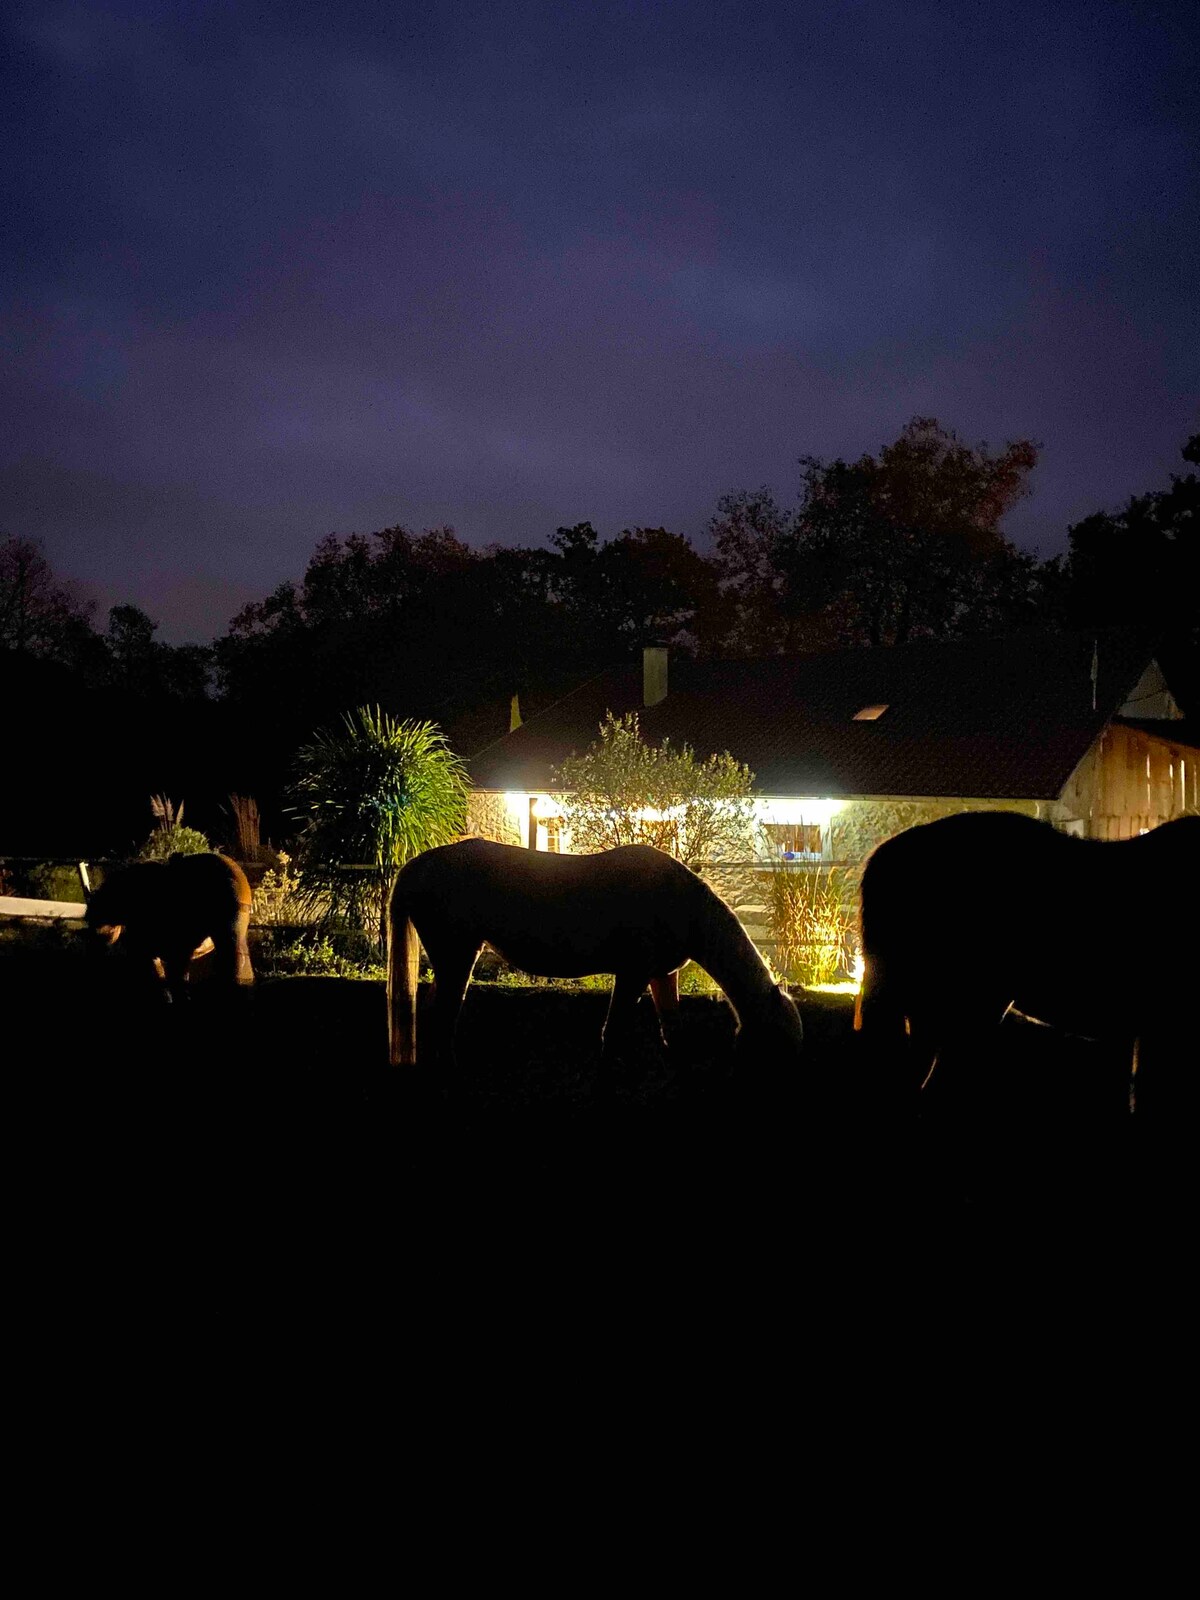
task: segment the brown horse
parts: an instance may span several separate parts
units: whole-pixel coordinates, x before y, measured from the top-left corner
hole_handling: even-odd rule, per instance
[[[165,983],[165,996],[176,1001],[185,997],[188,966],[208,940],[212,942],[212,979],[226,987],[253,983],[247,936],[251,909],[251,891],[244,872],[233,860],[214,853],[190,855],[174,854],[165,861],[135,863],[108,876],[88,898],[86,917],[88,927],[120,946],[148,978],[155,972]]]
[[[1156,1095],[1169,1076],[1182,1088],[1178,1070],[1189,1047],[1194,1055],[1197,1023],[1187,1007],[1200,965],[1200,816],[1177,819],[1131,841],[1107,842],[1075,839],[1025,815],[1002,813],[963,813],[909,829],[880,845],[866,862],[861,885],[861,933],[865,973],[854,1024],[874,1041],[903,1050],[906,1034],[914,1084],[927,1085],[940,1055],[1002,1019],[1010,1009],[1077,1036],[1128,1043],[1135,1073],[1153,1057],[1150,1092]]]
[[[615,979],[603,1035],[603,1057],[609,1060],[631,1021],[637,1001],[649,984],[661,1020],[670,1025],[678,1008],[678,970],[692,958],[721,986],[739,1019],[739,1045],[790,1062],[799,1054],[803,1029],[793,1001],[776,986],[763,960],[729,908],[701,879],[670,856],[651,847],[631,845],[587,857],[542,853],[481,839],[469,839],[422,853],[400,871],[390,904],[388,986],[390,1059],[393,1065],[415,1063],[415,1011],[420,943],[424,945],[435,976],[434,1029],[438,1048],[453,1059],[454,1034],[474,964],[485,942],[515,967],[536,975],[566,977],[611,973]]]

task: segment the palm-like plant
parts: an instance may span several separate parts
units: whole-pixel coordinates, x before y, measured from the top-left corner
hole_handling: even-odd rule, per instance
[[[376,707],[361,707],[343,717],[343,728],[333,732],[321,730],[298,753],[293,810],[305,818],[300,840],[302,894],[324,920],[344,919],[359,927],[377,927],[381,945],[386,944],[388,902],[396,873],[414,854],[455,839],[464,827],[468,789],[466,770],[435,723],[396,720]]]

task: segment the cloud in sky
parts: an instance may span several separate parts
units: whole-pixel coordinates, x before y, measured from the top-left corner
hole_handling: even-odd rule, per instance
[[[785,498],[796,490],[800,453],[853,455],[880,447],[915,413],[933,413],[971,440],[1034,436],[1046,446],[1034,498],[1012,515],[1010,532],[1043,554],[1062,547],[1068,521],[1165,481],[1197,419],[1195,7],[1021,1],[1006,9],[864,0],[815,8],[718,4],[350,6],[33,4],[9,15],[4,90],[11,141],[0,178],[14,240],[2,268],[0,528],[42,538],[56,567],[161,618],[165,637],[210,636],[240,602],[299,572],[326,531],[451,521],[469,541],[540,542],[558,525],[589,518],[604,531],[660,522],[696,537],[724,490],[770,481]]]

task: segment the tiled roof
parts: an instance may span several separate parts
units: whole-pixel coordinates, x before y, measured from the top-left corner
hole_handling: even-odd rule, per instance
[[[638,711],[643,735],[649,742],[689,743],[699,757],[726,750],[753,770],[758,790],[765,794],[943,796],[1049,799],[1057,796],[1104,726],[1116,714],[1152,657],[1149,649],[1124,634],[1099,639],[1095,710],[1092,679],[1094,636],[1038,631],[996,639],[844,651],[813,656],[670,663],[668,696],[655,707],[641,707],[641,665],[604,672],[480,752],[468,762],[476,788],[526,790],[552,788],[551,768],[591,745],[606,711]],[[888,708],[877,720],[855,721],[855,712],[880,703]]]

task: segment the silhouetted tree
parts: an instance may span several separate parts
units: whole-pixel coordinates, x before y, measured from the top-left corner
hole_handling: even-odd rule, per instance
[[[91,606],[80,602],[54,574],[38,542],[9,535],[0,536],[0,648],[39,659],[75,664],[94,646],[95,634],[90,620]]]
[[[813,571],[804,576],[804,563],[799,554],[801,536],[796,514],[781,507],[770,490],[764,487],[751,491],[742,491],[722,496],[708,528],[716,544],[718,568],[730,607],[725,643],[729,652],[745,654],[791,653],[814,646],[821,630]]]
[[[1136,625],[1161,635],[1186,638],[1200,646],[1200,483],[1194,471],[1171,477],[1171,488],[1132,497],[1122,512],[1096,512],[1069,528],[1069,552],[1062,565],[1064,607],[1071,622],[1084,626]],[[1191,464],[1200,464],[1200,435],[1193,435],[1182,449],[1183,458]]]
[[[635,652],[650,637],[692,649],[721,600],[715,564],[698,555],[682,536],[660,529],[634,528],[605,543],[587,522],[558,529],[546,548],[514,547],[472,551],[446,526],[418,534],[397,525],[367,536],[327,537],[318,544],[300,583],[282,583],[270,597],[242,609],[215,648],[223,701],[254,725],[255,763],[235,779],[261,796],[272,788],[257,762],[266,755],[277,761],[314,720],[331,719],[344,704],[379,700],[395,715],[434,721],[464,736],[467,750],[504,730],[512,693],[520,694],[525,711],[565,691],[584,677]],[[241,744],[252,743],[249,725]]]
[[[601,600],[618,649],[610,659],[637,652],[646,642],[658,642],[686,650],[697,649],[722,630],[726,609],[722,604],[718,569],[715,563],[698,553],[684,537],[660,527],[628,529],[602,547],[599,556]]]
[[[191,644],[172,646],[154,639],[158,626],[145,612],[132,604],[110,608],[107,632],[102,639],[107,655],[107,681],[116,690],[144,698],[180,701],[198,701],[208,698],[212,655],[211,647]]]
[[[802,499],[793,512],[784,512],[767,490],[724,497],[710,526],[728,589],[737,599],[739,616],[730,640],[734,647],[785,650],[822,648],[834,644],[891,644],[921,637],[948,637],[1010,625],[1033,612],[1035,562],[1005,540],[998,523],[1028,490],[1027,479],[1037,459],[1037,447],[1028,440],[1015,441],[993,456],[985,445],[969,446],[932,418],[914,418],[877,457],[866,455],[853,462],[803,457]]]
[[[598,668],[635,653],[650,639],[691,651],[721,627],[722,603],[717,565],[696,551],[685,537],[662,528],[635,527],[602,544],[594,527],[588,522],[558,529],[551,539],[552,552],[547,571],[546,599],[562,606],[579,667]]]
[[[1068,556],[1047,563],[1043,573],[1047,610],[1071,627],[1134,627],[1154,645],[1171,671],[1172,686],[1190,714],[1200,714],[1200,481],[1194,471],[1172,476],[1169,488],[1131,497],[1122,512],[1097,512],[1070,527]],[[1192,435],[1181,449],[1188,465],[1200,465],[1200,435]]]

